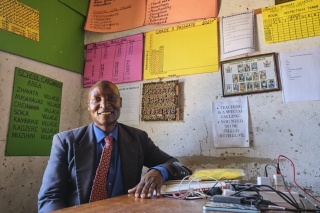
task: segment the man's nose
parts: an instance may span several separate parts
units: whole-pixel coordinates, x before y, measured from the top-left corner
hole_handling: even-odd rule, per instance
[[[109,103],[108,99],[101,99],[100,103],[100,107],[103,108],[105,108],[109,105],[111,104]]]

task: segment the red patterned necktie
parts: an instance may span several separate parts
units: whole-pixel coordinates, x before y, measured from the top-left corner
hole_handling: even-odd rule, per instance
[[[105,140],[105,145],[101,156],[99,165],[97,169],[95,178],[93,184],[90,198],[90,202],[106,199],[108,198],[107,189],[107,176],[110,163],[111,154],[112,150],[112,140],[113,140],[112,136],[107,136],[103,139]]]

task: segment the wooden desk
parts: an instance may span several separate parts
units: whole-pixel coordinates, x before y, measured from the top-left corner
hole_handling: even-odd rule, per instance
[[[54,213],[74,213],[72,212],[81,213],[107,213],[105,212],[112,213],[143,212],[158,213],[177,213],[181,212],[188,213],[207,212],[202,210],[202,206],[209,200],[202,199],[192,200],[180,200],[172,198],[162,197],[158,198],[154,197],[150,199],[135,198],[134,195],[129,194],[109,199],[81,205],[77,206],[54,211]]]
[[[209,201],[205,199],[189,200],[180,200],[172,198],[164,197],[147,199],[135,198],[133,194],[125,195],[109,199],[81,205],[73,207],[66,208],[52,212],[53,213],[129,213],[161,213],[219,213],[216,211],[207,211],[201,210],[204,204]],[[279,211],[264,211],[262,212],[275,213],[279,213]],[[220,213],[226,213],[225,211]]]

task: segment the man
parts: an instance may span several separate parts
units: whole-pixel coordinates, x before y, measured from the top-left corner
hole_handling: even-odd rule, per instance
[[[120,115],[120,109],[122,106],[122,100],[118,89],[115,85],[108,81],[99,81],[90,88],[88,95],[88,106],[93,122],[87,126],[59,133],[54,135],[51,152],[47,167],[44,173],[43,181],[38,196],[38,208],[39,212],[46,212],[80,204],[88,203],[90,198],[93,184],[104,145],[104,138],[109,135],[113,137],[112,142],[112,148],[111,161],[107,178],[107,184],[106,189],[109,198],[129,193],[135,193],[135,197],[147,198],[153,195],[154,190],[156,190],[156,195],[160,197],[160,190],[163,182],[175,176],[176,174],[172,165],[177,160],[159,149],[148,136],[146,132],[117,122]],[[150,168],[148,172],[141,178],[141,175],[143,166]]]

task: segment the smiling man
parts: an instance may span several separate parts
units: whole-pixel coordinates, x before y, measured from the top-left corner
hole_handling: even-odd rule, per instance
[[[82,204],[92,202],[93,185],[97,178],[99,164],[106,143],[111,143],[111,156],[109,168],[104,179],[103,191],[106,195],[104,199],[122,195],[129,193],[134,193],[136,197],[145,198],[151,197],[155,189],[157,196],[160,196],[160,190],[163,182],[175,176],[175,171],[172,164],[178,160],[159,149],[148,136],[146,132],[117,122],[120,115],[120,110],[122,106],[122,100],[118,89],[116,85],[108,81],[100,81],[91,87],[88,93],[88,109],[91,115],[93,122],[89,125],[59,133],[54,135],[52,145],[50,157],[43,177],[43,181],[38,196],[38,208],[39,212],[47,212],[63,208]],[[145,175],[141,177],[143,166],[149,167],[149,171]],[[112,138],[107,142],[104,138]]]

